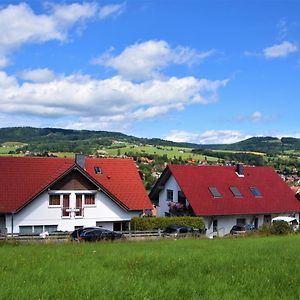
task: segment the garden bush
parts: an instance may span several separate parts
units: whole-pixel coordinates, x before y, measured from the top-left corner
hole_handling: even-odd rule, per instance
[[[203,219],[200,217],[195,217],[183,216],[181,217],[141,217],[143,218],[137,217],[132,219],[131,222],[131,230],[149,230],[164,229],[168,226],[172,224],[182,225],[189,226],[196,229],[204,229],[205,225]]]
[[[270,226],[270,230],[272,234],[276,234],[277,235],[281,234],[285,234],[292,233],[293,232],[293,228],[287,222],[283,221],[277,221],[279,222],[275,222]]]
[[[271,224],[272,225],[265,224],[260,227],[258,231],[258,234],[266,236],[273,235],[282,235],[292,233],[294,232],[292,227],[286,222],[282,221],[278,221]]]

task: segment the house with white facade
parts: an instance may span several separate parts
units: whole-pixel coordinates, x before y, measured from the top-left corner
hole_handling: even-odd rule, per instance
[[[244,166],[240,164],[236,166],[216,166],[176,165],[168,165],[149,194],[150,199],[158,204],[157,211],[157,216],[190,215],[199,216],[203,217],[207,231],[207,236],[222,236],[229,233],[231,228],[237,224],[253,224],[256,228],[265,223],[270,223],[272,218],[279,215],[294,216],[299,220],[300,202],[296,197],[294,193],[271,167],[258,167]]]
[[[25,157],[0,157],[0,231],[15,234],[38,234],[45,231],[51,232],[56,231],[72,231],[76,228],[84,226],[99,226],[112,230],[128,230],[129,224],[132,217],[140,216],[144,210],[152,209],[152,205],[147,195],[137,169],[132,159],[95,158],[87,158],[82,155],[77,155],[75,159],[71,158]]]

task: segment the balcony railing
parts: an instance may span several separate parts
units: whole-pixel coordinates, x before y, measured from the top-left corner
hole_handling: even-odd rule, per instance
[[[65,218],[69,218],[71,217],[71,213],[74,212],[74,216],[77,217],[83,217],[84,215],[84,208],[80,207],[82,208],[73,208],[66,207],[62,208],[62,217]]]

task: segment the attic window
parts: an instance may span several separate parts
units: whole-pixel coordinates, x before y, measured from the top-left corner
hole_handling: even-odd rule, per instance
[[[96,174],[102,174],[102,171],[100,167],[99,166],[95,166],[94,169]]]
[[[231,186],[230,189],[233,194],[236,198],[242,198],[243,196],[240,191],[239,191],[237,187],[233,186]]]
[[[221,198],[222,196],[216,187],[209,187],[209,191],[210,191],[214,198]]]
[[[250,187],[250,189],[252,193],[255,197],[261,197],[262,195],[260,191],[255,187]]]

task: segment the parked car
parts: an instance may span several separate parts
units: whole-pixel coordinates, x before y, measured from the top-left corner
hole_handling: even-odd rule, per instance
[[[244,235],[257,229],[255,227],[253,224],[237,224],[239,225],[234,225],[230,231],[230,234],[233,235]]]
[[[292,217],[283,216],[280,216],[273,218],[271,222],[273,223],[278,222],[285,222],[290,225],[293,229],[295,231],[299,229],[299,223],[296,218]]]
[[[187,226],[179,225],[174,224],[167,227],[166,228],[163,232],[163,236],[168,237],[179,237],[194,236],[198,236],[200,235],[199,231],[195,230],[191,227]]]
[[[70,235],[71,240],[76,240],[80,239],[81,234],[85,231],[94,230],[101,229],[101,227],[80,227],[82,228],[75,229]]]
[[[123,234],[118,232],[116,232],[101,228],[96,228],[98,229],[84,230],[80,235],[79,240],[87,241],[91,242],[91,241],[110,240],[121,239],[123,236]]]

